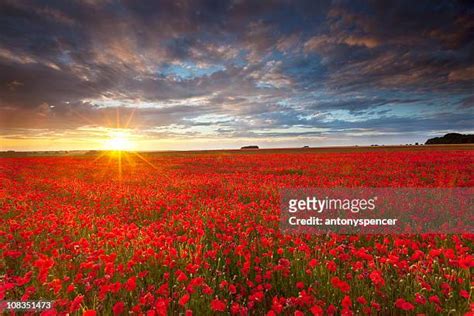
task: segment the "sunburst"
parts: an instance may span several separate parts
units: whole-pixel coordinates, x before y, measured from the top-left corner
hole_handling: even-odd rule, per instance
[[[130,115],[127,119],[125,125],[121,127],[120,120],[120,113],[118,107],[116,110],[116,117],[115,128],[109,128],[104,130],[104,139],[102,142],[102,150],[95,160],[99,160],[103,158],[108,158],[108,165],[114,162],[117,166],[117,173],[120,184],[121,182],[122,184],[124,167],[124,162],[131,167],[135,166],[137,161],[143,161],[150,167],[158,171],[158,168],[148,159],[137,151],[138,147],[136,141],[137,135],[133,133],[135,130],[130,129],[129,126],[133,119],[136,109],[136,108],[131,111]],[[98,126],[103,125],[92,121],[81,115],[79,116],[90,124]]]
[[[128,151],[132,150],[135,146],[133,142],[132,137],[128,131],[124,131],[118,130],[120,131],[111,131],[109,134],[109,139],[107,139],[104,143],[104,148],[103,149],[111,151]]]

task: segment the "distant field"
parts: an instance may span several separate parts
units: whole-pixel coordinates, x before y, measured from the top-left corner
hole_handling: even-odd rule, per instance
[[[241,153],[245,154],[266,153],[298,153],[339,152],[361,152],[384,151],[412,151],[441,150],[474,150],[474,144],[453,144],[451,145],[398,145],[376,146],[345,146],[323,147],[297,148],[280,148],[244,149],[231,149],[211,150],[189,151],[148,151],[139,153],[149,155],[173,155],[200,154]],[[86,155],[88,156],[99,155],[103,152],[94,150],[92,151],[34,151],[22,152],[20,151],[0,152],[0,157],[28,157],[51,156],[75,156]]]

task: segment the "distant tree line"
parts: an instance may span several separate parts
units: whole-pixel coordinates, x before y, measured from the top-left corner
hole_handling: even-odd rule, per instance
[[[474,142],[474,135],[470,134],[448,133],[442,137],[438,137],[432,138],[427,140],[425,144],[429,145],[430,144],[473,144]]]

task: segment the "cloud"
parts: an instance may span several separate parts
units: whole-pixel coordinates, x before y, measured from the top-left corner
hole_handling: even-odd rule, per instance
[[[474,80],[474,66],[471,66],[467,68],[457,69],[449,72],[448,76],[448,80],[451,81],[468,81],[472,83]]]
[[[159,127],[160,137],[186,135],[217,137],[221,132],[228,137],[265,137],[274,139],[292,137],[322,137],[339,134],[347,138],[377,133],[396,135],[466,129],[473,116],[471,112],[474,58],[471,32],[473,7],[463,2],[442,1],[434,5],[428,1],[401,1],[396,4],[352,1],[205,1],[125,1],[30,2],[26,1],[1,1],[0,7],[0,128],[3,134],[20,135],[27,130],[37,129],[65,135],[64,130],[74,131],[84,126],[113,127],[117,111],[121,113],[120,124],[133,112],[133,127],[149,131]],[[457,115],[445,115],[454,106]]]

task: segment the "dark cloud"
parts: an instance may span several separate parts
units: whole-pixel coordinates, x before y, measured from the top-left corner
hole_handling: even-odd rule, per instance
[[[368,1],[206,1],[26,1],[0,0],[0,126],[3,135],[20,135],[29,129],[72,130],[85,126],[114,127],[117,110],[127,117],[133,112],[133,124],[145,130],[160,129],[160,136],[184,134],[214,137],[218,132],[233,137],[268,137],[313,136],[353,131],[355,138],[359,129],[392,133],[431,132],[450,130],[468,130],[472,119],[472,90],[474,82],[474,5],[463,1],[396,1],[390,2]],[[321,128],[317,132],[300,130],[302,128]],[[452,109],[456,109],[452,115],[446,115]]]

